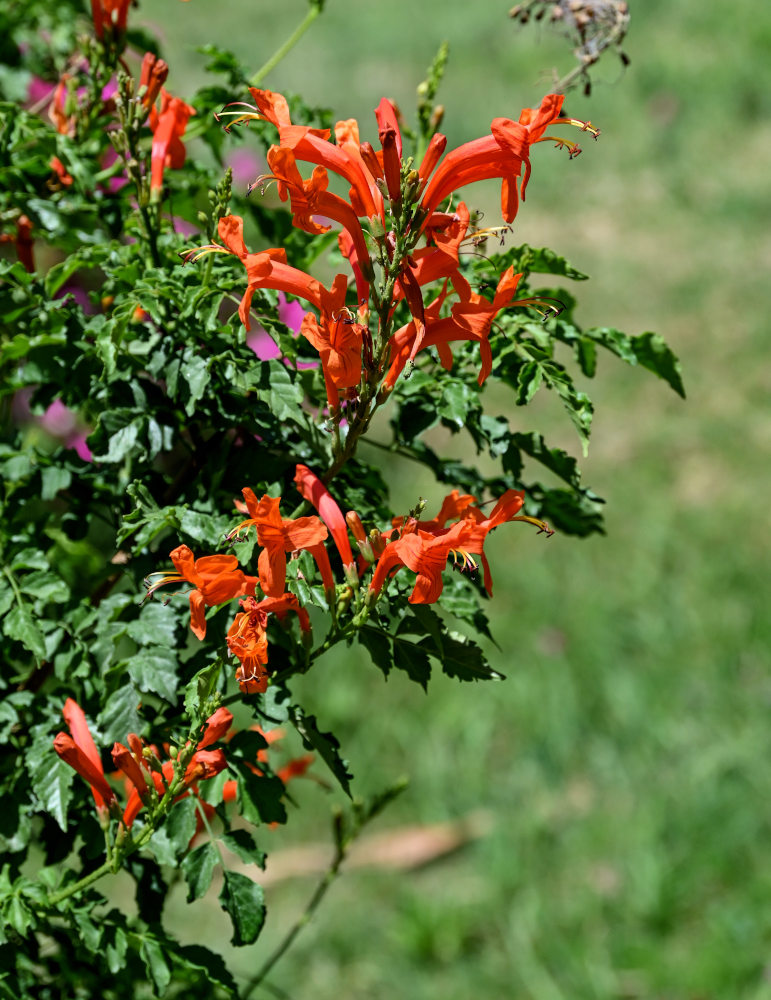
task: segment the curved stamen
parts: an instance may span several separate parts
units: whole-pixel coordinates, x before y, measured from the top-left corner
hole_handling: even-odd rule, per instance
[[[551,124],[570,124],[580,128],[581,131],[589,132],[596,141],[601,134],[601,130],[593,126],[590,121],[586,121],[570,118],[558,118]]]
[[[476,562],[465,549],[459,548],[449,550],[449,554],[452,558],[453,562],[453,568],[457,569],[461,572],[468,572],[472,574],[477,570],[478,566]]]
[[[178,254],[183,260],[184,263],[196,262],[206,255],[213,253],[222,253],[231,254],[230,250],[218,244],[211,244],[198,247],[189,249],[191,250],[182,251]]]
[[[187,582],[181,574],[177,573],[154,572],[145,577],[143,582],[147,590],[143,602],[149,598],[161,587],[171,584]],[[150,583],[150,577],[158,576],[162,578],[154,583]]]
[[[508,520],[517,521],[522,521],[530,523],[539,528],[538,534],[545,533],[549,538],[555,533],[553,528],[552,530],[547,522],[527,515],[520,515],[511,518]]]
[[[578,156],[582,151],[581,147],[569,140],[559,137],[545,135],[538,140],[539,142],[548,141],[553,141],[557,149],[565,148],[568,150],[569,158],[572,159]]]

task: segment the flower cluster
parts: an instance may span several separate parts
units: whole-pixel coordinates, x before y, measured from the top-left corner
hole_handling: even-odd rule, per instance
[[[100,819],[104,824],[112,817],[120,820],[126,829],[131,828],[138,814],[145,805],[154,810],[168,793],[175,800],[191,793],[197,795],[197,782],[216,776],[226,767],[226,759],[222,748],[209,749],[227,734],[233,720],[232,714],[224,707],[218,708],[206,721],[202,735],[194,747],[187,746],[174,752],[173,757],[161,763],[156,747],[145,745],[135,733],[127,735],[128,748],[116,741],[111,752],[115,768],[125,777],[129,793],[127,802],[121,814],[116,793],[105,776],[100,754],[93,739],[83,709],[72,699],[68,697],[62,711],[70,733],[61,732],[55,737],[54,748],[57,754],[89,783]]]
[[[231,215],[219,219],[220,242],[189,250],[182,257],[194,261],[209,253],[230,253],[245,265],[247,283],[238,314],[249,331],[252,298],[259,289],[274,289],[304,299],[316,312],[307,312],[300,331],[319,354],[330,411],[337,412],[341,396],[362,397],[366,383],[381,383],[391,390],[407,364],[412,364],[420,351],[434,346],[445,369],[452,366],[451,342],[479,343],[481,362],[478,382],[482,384],[493,368],[488,336],[496,315],[504,308],[534,304],[532,299],[514,300],[520,275],[510,268],[501,275],[492,302],[474,291],[460,270],[460,249],[481,235],[470,226],[470,212],[462,201],[451,211],[442,205],[458,189],[478,180],[501,178],[501,212],[506,223],[512,222],[525,195],[531,169],[530,146],[549,140],[577,155],[581,148],[566,139],[545,134],[551,125],[571,124],[598,136],[592,124],[561,116],[563,95],[547,94],[539,108],[522,110],[518,121],[494,118],[490,133],[445,154],[446,137],[436,132],[418,166],[404,156],[398,111],[390,101],[382,99],[376,111],[380,149],[360,140],[358,124],[352,119],[336,123],[334,143],[329,131],[292,124],[287,100],[281,94],[251,88],[255,104],[229,105],[220,113],[228,128],[260,119],[276,127],[280,141],[267,152],[269,172],[258,177],[255,186],[275,182],[281,200],[289,201],[294,225],[311,234],[327,232],[332,221],[339,226],[338,244],[351,269],[356,291],[357,311],[347,307],[348,277],[337,273],[329,288],[309,274],[289,264],[283,247],[250,252],[244,241],[242,218]],[[328,191],[330,170],[349,186],[349,200]],[[393,330],[394,315],[401,301],[406,303],[409,319]],[[441,280],[443,288],[427,303],[423,287]],[[369,328],[370,304],[380,323],[374,337]],[[297,165],[302,162],[314,165],[310,179],[304,179]],[[380,268],[382,281],[375,281],[376,266]]]
[[[220,774],[228,766],[224,749],[213,745],[232,738],[232,713],[222,705],[210,715],[197,742],[165,750],[168,759],[161,760],[158,748],[143,741],[133,732],[126,737],[127,746],[115,741],[111,751],[116,777],[123,778],[127,800],[122,810],[115,788],[109,782],[83,710],[72,698],[68,698],[62,709],[69,732],[58,732],[53,744],[55,752],[90,785],[100,823],[106,827],[113,818],[127,831],[131,829],[140,811],[146,807],[155,815],[168,797],[168,805],[192,795],[196,797],[203,814],[209,818],[214,812],[212,804],[199,798],[198,783]],[[304,774],[314,758],[312,754],[304,754],[278,769],[276,775],[284,784]],[[221,787],[222,802],[232,802],[237,796],[237,779],[227,779]],[[267,763],[267,749],[262,749],[249,767],[257,776],[263,773],[258,765]],[[268,745],[281,738],[283,732],[277,729],[259,733]]]
[[[366,532],[356,511],[343,512],[320,478],[303,464],[296,467],[295,484],[303,499],[315,508],[319,516],[281,517],[280,498],[263,497],[258,501],[251,488],[243,488],[244,503],[237,505],[251,516],[237,524],[227,536],[233,542],[255,527],[260,552],[257,563],[258,576],[249,576],[240,569],[235,555],[213,555],[196,558],[187,546],[181,545],[169,554],[177,572],[153,574],[160,578],[147,582],[149,596],[162,586],[187,582],[195,585],[189,593],[192,632],[201,640],[207,631],[203,608],[221,605],[241,596],[240,609],[227,632],[227,649],[240,662],[235,675],[244,694],[264,692],[269,684],[268,657],[268,628],[271,614],[282,622],[290,610],[297,617],[305,649],[313,647],[309,612],[287,587],[287,558],[308,551],[314,559],[330,608],[341,588],[359,594],[366,609],[374,607],[387,582],[404,566],[417,575],[409,602],[415,604],[435,603],[443,590],[442,575],[451,559],[454,567],[473,572],[477,569],[476,555],[482,564],[485,590],[492,596],[492,578],[483,546],[489,532],[509,521],[526,521],[551,535],[547,523],[520,513],[525,493],[509,489],[496,503],[489,514],[483,513],[474,496],[453,491],[445,498],[435,519],[421,520],[414,515],[394,519],[390,529]],[[337,585],[324,541],[331,536],[342,566],[343,580]],[[349,529],[360,553],[354,557]],[[257,600],[258,588],[264,596]]]

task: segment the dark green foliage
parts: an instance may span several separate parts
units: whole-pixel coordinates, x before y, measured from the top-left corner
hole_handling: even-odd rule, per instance
[[[253,944],[266,920],[262,889],[251,876],[226,868],[228,854],[252,869],[266,864],[256,826],[288,821],[286,786],[268,757],[266,736],[248,728],[201,750],[218,775],[185,776],[208,720],[223,703],[265,728],[288,722],[351,798],[353,775],[338,737],[299,703],[292,682],[333,646],[358,640],[387,679],[394,666],[426,690],[434,668],[462,681],[499,679],[473,635],[491,638],[479,579],[445,573],[443,600],[435,607],[408,602],[414,571],[402,568],[377,604],[369,600],[366,558],[358,593],[340,554],[328,545],[336,586],[325,591],[312,554],[289,559],[286,588],[311,620],[277,612],[266,622],[268,691],[242,694],[225,659],[235,600],[206,602],[206,641],[192,636],[186,585],[172,574],[168,588],[144,600],[153,573],[171,573],[170,553],[185,544],[196,558],[229,553],[249,575],[256,574],[257,534],[250,526],[238,542],[224,539],[244,515],[234,507],[245,487],[281,499],[284,519],[310,513],[292,482],[299,462],[323,476],[341,512],[355,511],[374,536],[391,528],[388,475],[351,451],[341,464],[318,353],[279,318],[277,292],[253,288],[252,312],[281,355],[258,361],[237,312],[247,282],[241,259],[218,252],[184,264],[192,247],[218,240],[218,219],[233,212],[245,218],[249,249],[283,248],[294,268],[341,263],[334,232],[312,236],[292,225],[292,217],[234,189],[223,159],[245,137],[225,134],[211,113],[246,96],[250,70],[214,44],[200,49],[217,81],[198,90],[188,134],[209,147],[206,166],[191,155],[165,172],[162,189],[146,198],[152,137],[142,121],[132,133],[124,117],[142,104],[116,61],[124,39],[89,40],[75,64],[69,58],[89,27],[86,5],[35,0],[0,13],[0,447],[0,793],[0,843],[6,860],[0,875],[0,996],[145,996],[236,996],[236,987],[221,958],[201,947],[182,947],[164,925],[164,904],[173,879],[184,879],[189,903],[205,896],[220,867],[220,904],[232,920],[234,945]],[[517,295],[542,302],[502,312],[490,337],[493,372],[480,388],[478,345],[457,346],[450,373],[423,351],[388,399],[393,437],[380,447],[408,458],[441,483],[488,503],[511,490],[526,490],[526,512],[576,536],[602,531],[601,500],[582,483],[575,458],[534,432],[513,430],[508,417],[488,412],[486,392],[524,407],[542,387],[554,391],[586,450],[594,408],[577,379],[594,377],[599,347],[654,373],[683,395],[678,363],[659,336],[578,327],[568,291],[530,287],[533,273],[580,281],[587,277],[554,252],[523,245],[461,266],[476,291],[487,296],[509,265],[522,272]],[[103,770],[113,773],[112,745],[141,737],[154,778],[133,823],[119,818],[133,791],[112,778],[116,804],[98,813],[87,781],[52,748],[67,698],[85,711]],[[65,71],[72,81],[61,132],[24,99],[33,76],[54,87]],[[438,114],[434,101],[447,56],[441,48],[420,94],[417,144],[428,142]],[[133,881],[137,915],[128,917],[90,884],[122,867]],[[489,475],[435,444],[434,429],[468,434]],[[395,792],[364,807],[354,799],[350,827],[337,826],[340,850]],[[289,97],[292,122],[327,129],[332,115]],[[158,51],[155,40],[132,26],[126,38],[140,51]],[[250,127],[264,150],[275,140],[275,128],[264,120]],[[558,486],[530,482],[530,462],[538,463]],[[118,72],[119,96],[104,100],[101,91]],[[111,137],[130,146],[114,168]],[[233,796],[241,825],[230,827]],[[408,321],[402,300],[393,322]],[[352,287],[345,314],[359,305]]]

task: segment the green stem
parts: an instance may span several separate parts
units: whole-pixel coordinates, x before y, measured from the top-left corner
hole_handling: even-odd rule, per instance
[[[24,602],[13,573],[8,567],[3,567],[3,572],[9,581],[18,605],[23,606]]]
[[[316,910],[339,873],[340,868],[347,854],[348,845],[352,840],[347,843],[338,843],[333,860],[328,869],[316,888],[304,911],[295,923],[274,952],[267,960],[253,979],[249,981],[245,991],[242,995],[242,1000],[246,1000],[263,981],[276,964],[291,946],[301,931],[311,920]]]
[[[302,22],[289,37],[258,71],[250,79],[251,86],[258,87],[266,75],[272,71],[299,41],[321,12],[321,5],[313,4]]]
[[[48,896],[48,902],[50,906],[54,906],[63,900],[85,888],[106,874],[111,873],[111,863],[108,860],[99,867],[83,878],[61,890]]]

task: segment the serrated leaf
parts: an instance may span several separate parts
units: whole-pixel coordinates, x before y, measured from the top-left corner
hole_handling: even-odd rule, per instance
[[[166,952],[163,942],[152,936],[144,936],[141,941],[140,952],[149,977],[154,984],[158,994],[162,996],[171,980],[171,970],[165,956]]]
[[[234,735],[228,745],[228,759],[239,757],[253,764],[257,759],[259,753],[268,747],[268,742],[260,732],[248,730],[241,730]]]
[[[681,397],[686,398],[679,361],[661,336],[651,331],[632,337],[616,329],[603,327],[586,330],[585,335],[601,345],[631,365],[638,364],[665,380]]]
[[[107,697],[105,706],[100,714],[98,721],[99,727],[102,732],[104,743],[109,745],[116,741],[124,742],[129,732],[139,732],[143,724],[137,710],[141,699],[133,684],[127,684]]]
[[[186,852],[197,831],[198,818],[197,813],[197,803],[194,796],[190,796],[175,803],[168,816],[163,828],[167,833],[169,840],[178,856]]]
[[[19,578],[19,589],[24,593],[28,594],[36,599],[44,602],[51,601],[55,603],[64,603],[70,598],[70,590],[65,581],[54,573],[38,570],[25,575]]]
[[[172,611],[159,603],[148,602],[142,608],[138,618],[127,625],[126,632],[131,638],[141,646],[155,646],[160,645],[173,648],[176,644],[176,636],[177,621]]]
[[[199,671],[186,686],[184,699],[185,709],[189,717],[191,725],[200,725],[204,720],[202,714],[203,709],[216,688],[221,672],[221,662],[217,660]]]
[[[73,770],[53,752],[51,740],[50,753],[40,760],[39,765],[31,769],[31,779],[37,799],[44,810],[54,817],[59,826],[65,832],[67,828],[67,821],[66,817],[74,775]]]
[[[209,368],[206,360],[200,356],[195,356],[183,362],[180,368],[180,375],[187,392],[187,400],[185,404],[185,413],[191,417],[195,411],[197,403],[203,396],[210,380]]]
[[[233,997],[237,996],[238,992],[236,984],[221,956],[202,946],[192,945],[177,946],[174,952],[174,956],[183,967],[202,970],[204,974],[204,981],[210,984],[213,983],[222,987]]]
[[[8,900],[3,909],[3,919],[5,924],[13,929],[22,937],[26,936],[27,932],[33,927],[35,922],[33,913],[17,894],[13,894]]]
[[[116,463],[121,461],[131,452],[135,445],[139,434],[139,421],[135,420],[123,427],[109,438],[108,450],[104,455],[94,455],[94,462]]]
[[[128,947],[128,938],[124,928],[109,923],[106,927],[106,941],[104,947],[104,953],[109,971],[115,975],[124,968],[126,955]]]
[[[169,837],[165,826],[154,831],[147,844],[147,848],[152,852],[154,857],[158,864],[170,867],[177,867],[177,852]]]
[[[639,364],[657,375],[668,383],[681,397],[685,399],[685,392],[682,380],[682,374],[679,362],[677,358],[660,335],[652,332],[646,332],[632,338],[632,347]]]
[[[178,692],[177,661],[175,655],[170,651],[160,649],[155,652],[145,649],[141,649],[131,657],[127,664],[129,675],[140,691],[155,693],[173,705],[176,701]]]
[[[181,870],[188,885],[187,902],[191,902],[205,895],[211,883],[213,873],[220,859],[215,845],[211,842],[207,842],[196,848],[185,857],[181,864]]]
[[[543,375],[543,371],[539,363],[533,361],[522,364],[518,371],[517,380],[518,389],[516,401],[516,405],[524,405],[530,402],[540,386]]]
[[[369,625],[364,625],[357,632],[357,638],[360,643],[368,651],[373,662],[383,673],[387,678],[393,665],[392,660],[390,636]]]
[[[302,398],[302,394],[299,388],[292,380],[285,367],[279,361],[263,363],[263,373],[261,379],[261,385],[268,390],[268,397],[271,410],[279,420],[286,420],[296,417]]]
[[[497,274],[510,266],[514,266],[515,270],[526,273],[535,272],[567,277],[576,280],[586,280],[588,276],[577,269],[564,258],[548,248],[536,248],[526,244],[512,248],[504,254],[495,255],[489,260]],[[482,269],[485,262],[480,262],[476,269]]]
[[[261,868],[265,867],[266,854],[257,845],[249,831],[241,829],[236,829],[222,835],[220,839],[225,847],[248,864],[253,863]]]
[[[580,488],[580,472],[578,468],[576,459],[560,448],[549,448],[541,434],[532,433],[513,433],[510,440],[516,447],[527,455],[535,459],[563,480],[576,488]],[[514,469],[504,458],[504,468],[510,468],[516,475],[521,469],[521,462]]]
[[[299,706],[292,705],[289,712],[289,717],[302,739],[306,749],[317,751],[330,769],[345,792],[350,797],[350,782],[353,776],[348,769],[348,763],[339,755],[340,745],[336,737],[331,733],[324,733],[319,730],[315,716],[305,714]]]
[[[255,774],[248,763],[243,761],[234,761],[239,774],[237,791],[239,808],[242,816],[249,822],[256,825],[263,823],[285,823],[287,818],[285,806],[282,801],[285,791],[284,783],[277,777],[264,774]]]
[[[261,886],[242,874],[225,870],[222,890],[219,896],[220,905],[230,916],[233,927],[233,937],[231,943],[236,946],[252,944],[260,934],[265,920],[264,894]]]
[[[440,660],[443,671],[450,676],[466,681],[504,679],[503,675],[491,668],[481,648],[470,639],[458,633],[450,632],[444,639],[442,653]]]
[[[393,645],[393,663],[399,669],[405,671],[412,680],[418,683],[426,690],[431,674],[431,667],[426,650],[424,646],[425,640],[415,643],[398,635],[392,637]]]
[[[29,606],[25,604],[16,604],[7,614],[3,620],[3,631],[10,638],[18,641],[41,662],[45,657],[45,642],[43,634],[33,617]]]

